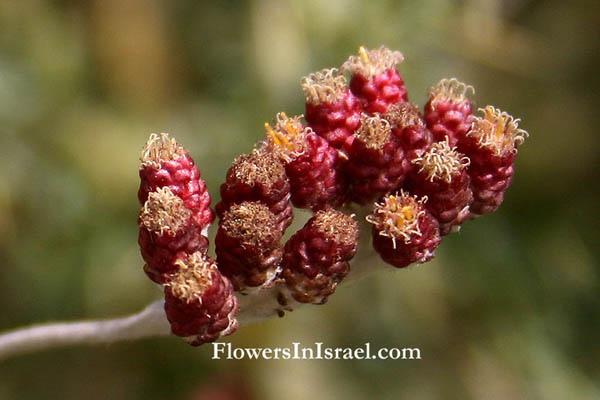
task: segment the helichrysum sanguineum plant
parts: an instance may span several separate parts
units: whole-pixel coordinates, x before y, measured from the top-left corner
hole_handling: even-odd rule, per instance
[[[309,74],[301,82],[306,102],[306,124],[300,116],[290,118],[283,112],[278,114],[273,124],[265,123],[266,136],[250,154],[238,157],[231,167],[221,188],[222,201],[216,206],[220,221],[216,241],[217,262],[202,261],[214,269],[215,279],[230,279],[240,295],[252,295],[263,289],[274,292],[283,313],[293,302],[323,304],[347,274],[358,243],[358,226],[352,215],[343,215],[343,205],[351,203],[373,207],[367,221],[371,223],[373,247],[384,261],[398,268],[431,260],[444,235],[455,232],[466,219],[497,210],[512,179],[516,148],[527,134],[517,127],[518,120],[490,106],[482,110],[483,117],[474,117],[468,94],[474,89],[455,79],[443,79],[431,89],[422,116],[416,105],[408,102],[407,92],[397,67],[403,60],[402,54],[383,47],[370,51],[360,47],[358,55],[351,56],[341,69],[350,73],[350,84],[336,68]],[[172,261],[155,268],[167,293],[172,293],[171,279],[181,279],[180,265],[185,265],[185,246],[164,245],[161,239],[167,234],[174,241],[184,236],[186,215],[177,211],[177,201],[161,207],[173,211],[175,221],[165,218],[164,226],[152,229],[145,223],[148,204],[142,209],[140,231],[148,234]],[[283,244],[283,233],[293,217],[290,202],[296,207],[310,209],[316,214]],[[197,326],[196,331],[182,330],[178,324],[174,334],[194,338],[190,343],[197,344],[215,339],[219,336],[205,334],[209,321]],[[182,151],[163,156],[172,163],[188,154]],[[223,324],[221,334],[231,334],[236,324]],[[144,154],[151,154],[156,139],[153,135]],[[210,286],[196,285],[200,299]],[[147,174],[142,174],[142,188],[158,186],[144,181]],[[180,309],[185,303],[186,295],[177,299]],[[147,243],[140,240],[144,253],[149,253]],[[232,295],[223,289],[223,300]],[[227,307],[230,318],[236,307]],[[198,249],[195,258],[200,259],[203,249]],[[167,311],[173,302],[167,300]]]
[[[187,150],[165,133],[151,135],[141,155],[139,199],[142,206],[139,216],[139,242],[147,276],[162,287],[165,296],[164,309],[172,333],[197,346],[234,332],[239,325],[283,314],[303,303],[323,304],[353,268],[350,263],[357,250],[360,227],[350,209],[367,208],[373,248],[385,262],[398,269],[432,260],[443,236],[459,230],[463,222],[498,209],[513,178],[515,156],[527,133],[518,127],[519,120],[489,105],[479,110],[481,115],[475,117],[469,95],[474,88],[454,79],[443,79],[431,88],[423,113],[410,101],[398,68],[403,59],[402,53],[382,47],[370,51],[362,47],[340,67],[311,73],[300,81],[305,100],[305,115],[290,117],[281,111],[271,123],[265,123],[265,134],[248,153],[236,158],[227,172],[215,210],[219,220],[215,243],[216,260],[209,257],[207,231],[214,219],[209,192]],[[284,241],[284,234],[294,218],[293,206],[309,210],[314,214],[304,226]],[[150,308],[130,320],[152,325],[157,308]],[[22,338],[0,337],[0,357],[4,341],[26,341]],[[119,332],[127,327],[127,318],[113,329]]]

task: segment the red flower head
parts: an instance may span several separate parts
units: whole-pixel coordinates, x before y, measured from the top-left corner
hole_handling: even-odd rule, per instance
[[[436,141],[442,141],[448,138],[450,146],[455,146],[460,138],[464,137],[470,129],[471,125],[470,117],[472,113],[472,104],[468,97],[469,91],[474,93],[474,88],[461,82],[454,78],[450,79],[443,79],[435,86],[430,89],[429,94],[429,100],[425,107],[424,117],[428,127],[433,134]]]
[[[225,182],[221,186],[221,200],[216,207],[217,213],[221,219],[224,214],[232,205],[241,203],[245,201],[259,201],[266,205],[277,218],[279,228],[283,233],[293,218],[293,213],[290,201],[290,184],[285,172],[285,167],[276,155],[262,149],[254,150],[251,154],[240,156],[236,158],[227,173]]]
[[[420,115],[418,105],[408,102],[391,105],[387,112],[381,116],[388,121],[389,121],[393,134],[398,138],[402,147],[406,153],[406,158],[411,161],[420,156],[427,150],[433,141],[433,137],[430,131],[426,127],[424,121]]]
[[[302,87],[306,101],[306,110],[305,119],[316,133],[326,139],[330,145],[339,150],[350,145],[355,131],[359,126],[362,107],[361,102],[352,94],[347,85],[346,78],[335,69],[327,69],[310,74],[302,79]]]
[[[253,288],[257,287],[264,288],[272,285],[279,272],[280,263],[283,253],[283,247],[280,242],[283,232],[277,228],[277,219],[267,206],[259,202],[244,202],[232,206],[222,217],[215,240],[217,259],[220,271],[231,280],[237,291],[243,291],[247,287]]]
[[[350,84],[351,92],[362,101],[364,111],[370,113],[385,113],[390,105],[407,101],[407,92],[402,78],[396,68],[405,59],[399,51],[391,51],[383,46],[370,51],[360,46],[358,56],[352,56],[342,65],[342,70],[351,72],[352,76]]]
[[[271,152],[281,159],[285,166],[286,173],[290,181],[291,201],[296,207],[316,210],[331,206],[340,206],[345,200],[346,185],[342,175],[338,172],[339,160],[337,151],[323,138],[317,135],[309,128],[303,126],[300,120],[301,116],[288,118],[285,113],[278,113],[274,128],[265,123],[267,138],[263,145],[263,150]]]
[[[489,105],[484,109],[479,109],[483,113],[483,117],[473,117],[472,127],[465,137],[458,142],[458,149],[472,161],[468,170],[471,180],[471,186],[475,200],[470,207],[472,216],[482,215],[495,211],[503,201],[505,191],[511,184],[514,171],[514,162],[517,151],[517,146],[521,144],[528,135],[526,131],[518,128],[519,119],[515,119],[510,115]]]
[[[220,337],[229,335],[237,329],[238,323],[235,318],[238,310],[238,300],[234,293],[232,283],[220,273],[215,262],[201,253],[197,252],[176,261],[177,271],[164,285],[165,299],[165,311],[173,334],[182,337],[190,344],[195,346],[214,341]]]
[[[470,187],[470,178],[466,169],[470,163],[469,159],[456,151],[456,147],[451,148],[447,140],[434,143],[428,151],[412,162],[417,167],[408,176],[405,187],[419,197],[424,197],[428,199],[425,205],[426,209],[439,221],[441,234],[445,235],[458,228],[469,214],[469,205],[474,198]]]
[[[402,268],[414,263],[424,263],[431,260],[435,255],[435,250],[441,242],[437,220],[424,207],[425,198],[419,200],[401,190],[400,194],[386,196],[380,203],[376,203],[373,213],[367,217],[367,221],[373,224],[372,235],[374,249],[378,252],[384,261],[398,268]]]
[[[205,253],[208,246],[208,240],[202,233],[202,229],[194,221],[192,211],[186,208],[182,199],[174,194],[169,187],[164,187],[150,193],[140,212],[139,221],[139,237],[138,242],[140,246],[142,256],[146,263],[144,270],[149,277],[156,283],[164,283],[177,268],[173,261],[185,254],[191,254],[195,252]]]
[[[153,192],[162,187],[169,187],[174,194],[182,199],[186,208],[192,211],[195,223],[204,230],[214,221],[214,214],[210,207],[211,198],[202,179],[198,170],[188,152],[166,133],[159,134],[152,134],[146,144],[141,157],[141,164],[139,173],[141,180],[138,197],[141,204],[145,203],[150,192]]]
[[[347,274],[349,270],[349,262],[355,254],[359,234],[357,224],[353,218],[333,209],[318,211],[315,216],[310,219],[303,228],[294,234],[288,241],[285,246],[284,258],[282,263],[283,271],[282,275],[293,298],[298,302],[307,303],[322,304],[326,302],[328,296],[334,292],[337,285]]]
[[[351,186],[351,198],[355,203],[366,204],[397,188],[402,184],[406,174],[410,168],[410,163],[407,159],[399,138],[392,134],[392,130],[389,122],[378,115],[371,117],[364,115],[360,127],[356,133],[355,138],[349,151],[349,160],[344,166]]]

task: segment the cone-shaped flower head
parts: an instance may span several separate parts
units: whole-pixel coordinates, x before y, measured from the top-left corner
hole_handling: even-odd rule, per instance
[[[349,90],[345,76],[339,73],[336,68],[315,72],[303,78],[301,83],[306,101],[306,108],[305,119],[316,133],[326,139],[330,145],[339,150],[350,145],[354,132],[359,127],[362,104]]]
[[[236,158],[227,173],[225,182],[221,186],[221,202],[216,205],[217,213],[221,219],[224,214],[232,205],[241,203],[245,201],[259,201],[266,205],[277,217],[279,229],[283,232],[291,222],[293,215],[290,199],[290,184],[285,172],[285,166],[276,155],[262,148]]]
[[[442,235],[450,233],[453,229],[456,230],[469,214],[469,205],[473,199],[470,183],[470,179],[467,170],[470,160],[465,156],[457,152],[455,147],[450,147],[448,138],[442,142],[435,142],[423,156],[415,159],[413,163],[416,167],[408,176],[405,187],[412,193],[420,197],[425,197],[429,200],[424,204],[427,209],[438,221],[440,225],[440,231]]]
[[[210,207],[211,198],[196,166],[186,150],[165,133],[151,135],[142,152],[140,169],[139,173],[141,181],[138,196],[140,203],[144,204],[148,197],[149,193],[153,192],[162,187],[169,187],[174,194],[182,199],[186,207],[192,211],[195,223],[205,229],[214,221],[214,214]]]
[[[345,165],[345,169],[348,179],[351,183],[351,199],[356,203],[365,204],[374,200],[389,192],[399,188],[411,166],[409,160],[406,159],[405,153],[400,141],[392,132],[390,124],[387,120],[378,115],[372,116],[363,115],[360,127],[355,134],[355,138],[349,151],[349,160]]]
[[[385,113],[389,106],[400,102],[407,101],[407,92],[402,78],[396,68],[405,59],[399,51],[392,51],[382,46],[373,50],[367,50],[363,47],[359,47],[359,54],[351,56],[342,66],[342,70],[351,72],[352,76],[350,84],[351,92],[362,101],[364,111],[370,113]]]
[[[443,79],[429,91],[429,100],[425,107],[424,117],[428,127],[433,134],[436,141],[442,141],[448,138],[451,146],[455,146],[458,140],[466,135],[471,126],[470,117],[472,113],[472,105],[468,96],[469,92],[474,93],[473,87],[457,80],[455,77],[451,79]]]
[[[274,128],[265,123],[267,138],[263,147],[279,157],[285,165],[286,174],[290,180],[291,200],[296,207],[317,210],[332,206],[340,206],[345,200],[346,184],[339,170],[340,163],[337,150],[330,146],[325,139],[317,135],[310,129],[301,124],[300,117],[289,118],[283,113],[278,113]]]
[[[427,150],[433,141],[433,137],[431,133],[427,128],[424,121],[419,112],[419,108],[415,104],[408,102],[391,105],[387,112],[382,115],[390,124],[393,133],[398,139],[406,154],[406,158],[411,161],[420,156]]]
[[[164,284],[165,300],[165,311],[171,326],[172,333],[183,338],[189,343],[194,346],[213,341],[234,332],[238,325],[236,318],[238,307],[238,300],[233,291],[233,287],[230,281],[220,273],[215,262],[202,253],[197,252],[176,261],[178,271]]]
[[[353,218],[333,209],[318,211],[306,224],[303,228],[294,234],[285,245],[282,276],[291,295],[298,302],[306,303],[323,304],[329,295],[334,292],[337,285],[347,274],[349,270],[349,261],[355,255],[358,238],[358,227],[356,222]]]
[[[242,291],[247,287],[257,287],[266,288],[272,285],[279,271],[280,263],[283,252],[283,247],[281,243],[282,232],[277,228],[277,219],[267,206],[259,202],[244,202],[232,206],[224,215],[220,222],[219,229],[215,240],[217,259],[220,271],[232,281],[236,290]]]
[[[471,129],[464,138],[458,141],[458,149],[472,161],[468,169],[471,180],[471,185],[474,197],[474,201],[470,208],[472,216],[481,215],[495,211],[503,201],[505,190],[510,186],[514,172],[514,162],[517,151],[517,146],[523,143],[524,139],[528,136],[527,132],[518,127],[519,119],[515,119],[510,115],[491,106],[479,110],[483,113],[483,117],[474,117]]]
[[[162,187],[150,193],[140,212],[139,221],[139,235],[138,242],[140,246],[142,256],[146,263],[144,269],[147,275],[154,281],[163,284],[176,269],[175,260],[183,254],[191,254],[195,252],[205,253],[208,246],[208,240],[202,233],[202,228],[193,222],[192,211],[185,207],[183,200],[174,194],[169,187]]]
[[[376,204],[373,213],[367,217],[367,221],[373,224],[372,238],[374,247],[384,261],[398,268],[403,268],[415,262],[422,263],[429,261],[435,256],[434,252],[441,241],[437,220],[428,212],[424,206],[425,199],[418,199],[402,191],[398,194],[385,196],[382,201]]]

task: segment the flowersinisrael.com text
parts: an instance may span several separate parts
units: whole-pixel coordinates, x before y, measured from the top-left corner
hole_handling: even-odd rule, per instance
[[[327,347],[321,342],[314,343],[314,346],[304,346],[297,342],[293,342],[290,347],[256,348],[248,348],[234,347],[229,343],[219,343],[212,343],[213,348],[212,359],[240,360],[245,359],[286,360],[385,360],[389,359],[394,360],[406,360],[421,359],[421,352],[419,348],[399,348],[395,347],[372,349],[370,343],[366,343],[361,347],[349,348],[351,347]]]

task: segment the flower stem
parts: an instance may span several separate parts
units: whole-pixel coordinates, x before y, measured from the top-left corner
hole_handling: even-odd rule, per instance
[[[19,329],[9,332],[0,335],[0,360],[19,354],[67,345],[84,344],[110,343],[122,340],[130,340],[153,336],[168,335],[171,331],[163,309],[163,301],[159,300],[151,304],[138,313],[117,319],[47,324],[33,326]]]
[[[114,319],[61,323],[42,324],[18,329],[0,334],[0,361],[14,355],[69,345],[111,343],[124,340],[131,340],[157,336],[165,336],[170,334],[170,326],[164,311],[164,300],[159,300],[152,303],[138,313],[128,316]],[[270,289],[247,295],[240,295],[240,310],[237,316],[240,327],[264,321],[283,314],[282,311],[291,311],[303,305],[288,298],[289,303],[283,308],[277,300],[282,288],[279,284]],[[344,281],[344,285],[362,278],[385,267],[382,263],[370,263],[370,254],[366,254],[360,257],[360,250],[356,262],[362,268],[354,268]]]

